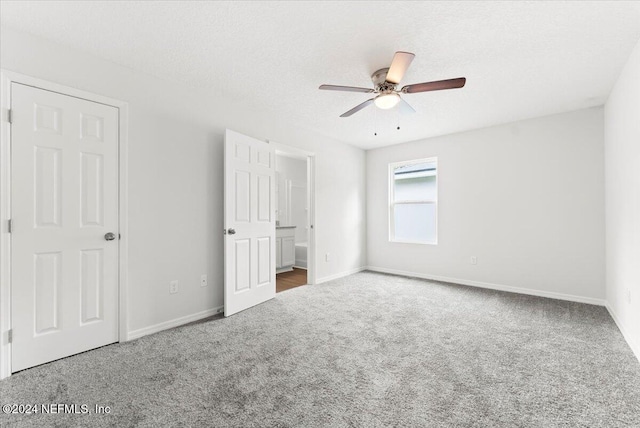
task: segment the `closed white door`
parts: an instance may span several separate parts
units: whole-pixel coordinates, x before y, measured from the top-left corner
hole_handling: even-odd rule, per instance
[[[227,129],[225,135],[225,197],[225,275],[224,314],[228,316],[275,297],[275,206],[275,152],[269,144]]]
[[[118,341],[118,108],[19,84],[13,83],[11,87],[12,131],[12,187],[11,280],[13,338],[12,345],[12,368],[13,372]]]

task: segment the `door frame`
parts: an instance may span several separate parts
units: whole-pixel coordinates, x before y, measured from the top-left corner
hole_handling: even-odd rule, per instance
[[[269,140],[267,141],[274,147],[276,154],[283,153],[306,159],[307,165],[308,214],[307,223],[307,285],[315,285],[317,280],[316,245],[316,231],[315,227],[316,217],[316,160],[315,153]]]
[[[128,341],[127,292],[128,252],[128,224],[127,220],[128,206],[128,182],[127,178],[128,166],[128,103],[122,101],[44,80],[0,68],[1,107],[2,115],[0,122],[0,292],[0,380],[11,376],[11,343],[9,343],[9,331],[12,327],[11,322],[11,236],[8,230],[8,221],[11,217],[11,128],[8,115],[11,104],[11,83],[17,83],[118,108],[119,129],[118,134],[118,224],[120,233],[118,263],[118,342]]]

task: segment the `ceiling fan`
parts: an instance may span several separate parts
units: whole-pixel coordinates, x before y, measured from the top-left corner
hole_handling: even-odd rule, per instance
[[[330,85],[323,84],[318,88],[322,90],[330,90],[354,92],[371,93],[377,94],[376,96],[360,104],[343,114],[339,117],[348,117],[361,110],[373,103],[377,107],[383,109],[389,109],[395,107],[399,103],[409,111],[414,112],[416,111],[405,101],[399,95],[440,90],[460,88],[464,86],[466,81],[464,77],[452,79],[414,84],[404,86],[401,90],[396,89],[415,56],[413,53],[398,51],[394,56],[390,67],[380,69],[373,73],[371,77],[375,89],[348,86]]]

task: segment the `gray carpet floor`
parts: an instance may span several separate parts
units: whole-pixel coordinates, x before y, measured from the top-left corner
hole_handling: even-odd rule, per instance
[[[364,272],[321,285],[300,287],[278,294],[275,299],[226,319],[219,318],[166,331],[126,343],[112,345],[20,372],[0,382],[1,403],[68,403],[110,406],[111,414],[0,415],[2,427],[72,426],[160,427],[164,426],[243,427],[640,427],[640,366],[604,307],[587,305],[368,272]]]

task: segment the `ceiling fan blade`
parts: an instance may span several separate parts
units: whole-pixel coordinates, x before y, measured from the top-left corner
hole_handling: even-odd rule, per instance
[[[387,73],[386,81],[391,83],[398,84],[402,79],[414,58],[415,54],[407,52],[398,51],[395,54],[390,67]]]
[[[360,104],[348,111],[342,114],[340,117],[348,117],[357,112],[363,109],[369,105],[373,103],[374,99],[372,98]]]
[[[355,87],[348,86],[330,85],[329,85],[324,84],[319,87],[320,90],[327,90],[344,91],[353,92],[370,93],[374,92],[374,89]]]
[[[462,77],[459,78],[437,81],[421,83],[404,86],[401,91],[403,93],[414,93],[432,91],[449,89],[460,88],[464,86],[466,82],[466,78]]]
[[[400,114],[409,114],[414,113],[416,112],[414,108],[405,101],[404,99],[400,98],[400,101],[398,106]]]

